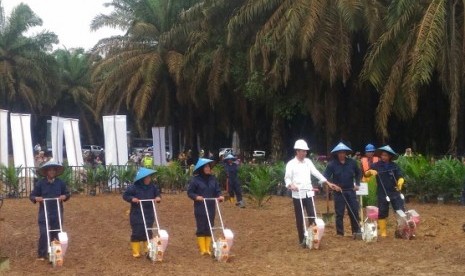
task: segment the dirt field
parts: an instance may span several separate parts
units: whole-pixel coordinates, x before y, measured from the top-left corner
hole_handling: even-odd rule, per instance
[[[63,268],[53,269],[47,262],[36,261],[36,243],[38,238],[37,215],[37,206],[26,199],[6,200],[0,214],[5,220],[0,226],[0,251],[10,258],[10,270],[6,275],[41,275],[50,274],[73,275],[145,275],[151,273],[162,275],[302,275],[307,274],[322,275],[463,275],[465,271],[465,234],[462,229],[465,208],[457,205],[416,204],[412,203],[407,207],[418,210],[422,219],[416,240],[400,240],[392,238],[395,221],[391,212],[388,237],[375,243],[367,243],[347,237],[339,238],[335,236],[334,223],[327,225],[320,251],[304,249],[298,247],[291,198],[273,197],[264,209],[252,208],[240,209],[229,203],[223,203],[223,215],[227,227],[232,229],[236,237],[232,250],[235,257],[228,263],[216,263],[211,258],[198,255],[194,233],[195,229],[192,203],[184,193],[176,195],[164,195],[162,203],[158,207],[161,225],[168,231],[170,238],[164,262],[153,264],[145,258],[135,259],[131,256],[129,245],[130,228],[126,212],[129,206],[119,195],[75,196],[65,204],[65,229],[71,239]],[[317,212],[325,212],[325,200],[317,198]],[[345,224],[348,233],[348,219]]]

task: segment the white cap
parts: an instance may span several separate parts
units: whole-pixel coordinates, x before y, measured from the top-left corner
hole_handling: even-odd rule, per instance
[[[304,140],[300,139],[296,141],[294,145],[294,149],[307,150],[309,150],[309,148],[307,144]]]

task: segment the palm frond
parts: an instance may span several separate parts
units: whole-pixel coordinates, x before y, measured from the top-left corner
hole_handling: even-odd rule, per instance
[[[380,96],[380,99],[376,111],[376,129],[383,139],[385,139],[389,136],[387,128],[390,115],[395,110],[400,118],[405,118],[411,114],[407,109],[401,107],[406,105],[401,103],[404,99],[401,91],[403,87],[402,84],[404,80],[405,73],[407,69],[409,60],[409,54],[414,38],[410,37],[401,47],[398,58],[392,67],[389,76]],[[397,107],[393,106],[397,98]]]
[[[224,60],[225,50],[220,46],[213,54],[213,58],[211,68],[208,79],[208,88],[210,103],[211,106],[214,106],[214,102],[219,98],[220,94],[220,89],[222,84],[222,79]]]
[[[409,68],[409,78],[411,89],[415,90],[416,86],[429,83],[431,79],[432,72],[435,68],[438,51],[442,44],[444,37],[446,18],[445,1],[439,0],[433,0],[428,7],[418,27],[416,42],[413,46],[413,51],[411,55],[411,62]]]
[[[166,56],[166,63],[168,67],[168,69],[171,75],[177,84],[179,85],[181,81],[182,74],[183,59],[183,55],[175,51],[169,51]]]
[[[396,52],[400,44],[402,44],[408,36],[409,27],[416,13],[421,13],[422,9],[418,5],[417,1],[401,0],[400,1],[392,2],[389,8],[390,13],[387,20],[388,22],[386,32],[382,34],[375,44],[371,46],[367,55],[364,61],[364,65],[361,74],[361,80],[368,81],[379,91],[381,91],[390,68],[396,59],[392,52]],[[397,12],[401,10],[404,12]]]
[[[309,51],[310,45],[312,40],[320,23],[321,18],[325,16],[325,10],[329,1],[323,0],[315,0],[310,2],[309,3],[308,12],[310,13],[306,16],[302,26],[301,41],[300,40],[301,46],[301,57],[306,58]]]
[[[361,0],[337,0],[337,8],[345,25],[349,30],[354,31],[358,30],[360,28],[363,11],[364,7]]]

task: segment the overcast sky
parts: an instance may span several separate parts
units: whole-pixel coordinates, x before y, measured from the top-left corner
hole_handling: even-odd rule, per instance
[[[122,31],[108,28],[104,28],[94,32],[91,31],[89,26],[93,18],[100,13],[109,14],[112,9],[104,7],[103,3],[111,2],[111,0],[1,0],[2,5],[5,9],[5,13],[8,18],[11,13],[11,10],[21,2],[27,4],[43,21],[43,26],[39,28],[34,28],[31,33],[35,33],[45,29],[53,32],[58,35],[59,43],[55,48],[74,48],[81,47],[86,49],[90,49],[97,43],[99,39],[122,33]]]

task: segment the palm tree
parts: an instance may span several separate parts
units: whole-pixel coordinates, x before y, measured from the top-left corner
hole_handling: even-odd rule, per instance
[[[172,77],[176,82],[177,100],[186,111],[184,115],[187,125],[185,132],[187,137],[196,137],[196,131],[200,132],[203,145],[212,148],[223,146],[215,143],[218,134],[218,130],[231,140],[234,131],[238,131],[243,137],[247,128],[252,129],[249,108],[243,95],[246,72],[246,57],[243,53],[248,49],[239,43],[231,47],[226,44],[226,29],[228,20],[240,6],[243,1],[211,0],[209,1],[201,1],[181,13],[177,24],[162,36],[161,43],[163,48],[169,50],[171,59],[167,64]],[[203,118],[209,118],[206,122]],[[205,129],[200,129],[203,125]],[[200,124],[196,122],[204,122]]]
[[[58,43],[57,36],[53,33],[44,31],[36,35],[27,37],[25,34],[29,28],[42,25],[42,21],[26,4],[20,4],[12,10],[10,17],[4,18],[3,7],[0,13],[0,107],[7,108],[16,112],[32,111],[39,112],[46,101],[48,103],[55,101],[52,95],[56,73],[55,68],[55,62],[52,56],[47,52],[51,50],[52,44]]]
[[[392,1],[389,6],[385,28],[367,56],[362,74],[363,79],[367,80],[379,91],[381,99],[377,108],[377,131],[386,139],[389,135],[387,125],[391,114],[406,119],[412,118],[417,113],[419,93],[432,82],[437,72],[444,91],[448,96],[450,105],[449,130],[450,134],[449,153],[456,153],[458,121],[461,94],[464,88],[463,75],[464,50],[463,31],[465,27],[463,19],[465,9],[463,1],[454,0],[450,1],[435,0],[421,1],[405,1]]]
[[[95,123],[96,115],[93,108],[93,94],[90,80],[91,66],[91,55],[85,52],[82,48],[76,49],[60,49],[53,52],[59,68],[59,86],[60,95],[53,113],[58,113],[65,116],[76,116],[80,119],[81,125],[84,129],[85,137],[88,137],[90,143],[94,143],[96,126]]]
[[[122,110],[130,110],[134,113],[136,122],[141,134],[145,135],[147,126],[157,124],[169,124],[171,110],[174,99],[172,91],[174,83],[170,76],[167,65],[173,57],[171,53],[159,49],[159,41],[161,33],[170,29],[176,15],[188,1],[184,3],[162,0],[115,0],[106,4],[115,7],[114,12],[108,16],[100,15],[93,20],[91,28],[97,29],[103,26],[119,27],[127,31],[125,35],[102,40],[95,48],[96,53],[104,54],[104,58],[95,65],[92,75],[92,80],[96,87],[96,114],[109,113],[115,113]]]
[[[366,32],[367,40],[372,40],[380,26],[384,7],[382,1],[372,1],[358,0],[354,1],[298,0],[294,1],[282,0],[270,1],[248,0],[239,10],[229,23],[229,41],[239,33],[255,29],[256,34],[249,51],[250,57],[250,72],[263,75],[263,80],[266,86],[262,91],[267,92],[265,96],[272,100],[270,110],[272,114],[272,134],[275,155],[282,152],[279,132],[283,133],[282,126],[287,116],[297,107],[291,102],[297,99],[307,104],[306,109],[313,114],[324,112],[324,116],[312,116],[317,124],[325,124],[327,148],[335,137],[336,129],[337,92],[347,85],[352,73],[352,62],[354,39],[354,34]],[[295,82],[312,80],[306,87],[295,89],[289,86],[291,78]],[[315,103],[323,103],[324,108],[315,108]]]

